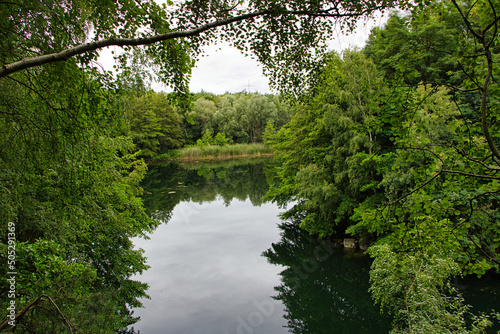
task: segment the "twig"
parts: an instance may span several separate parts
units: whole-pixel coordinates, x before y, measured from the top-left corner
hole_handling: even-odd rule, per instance
[[[51,303],[54,307],[63,320],[65,324],[68,328],[71,334],[74,333],[72,329],[73,327],[68,319],[64,315],[61,311],[56,304],[48,295],[42,294],[32,302],[29,304],[15,315],[15,321],[19,321],[23,317],[24,317],[27,312],[35,308],[39,303],[43,301],[47,301]],[[6,328],[12,320],[11,319],[7,319],[0,324],[0,331]]]

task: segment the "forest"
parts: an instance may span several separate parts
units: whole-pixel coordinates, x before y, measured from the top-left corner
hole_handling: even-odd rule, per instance
[[[193,146],[262,143],[266,135],[272,135],[291,119],[293,110],[281,96],[277,95],[242,92],[233,94],[216,95],[204,92],[193,94],[189,94],[188,103],[180,106],[173,101],[172,94],[154,92],[146,87],[142,87],[134,94],[127,93],[121,97],[126,125],[123,134],[132,139],[140,157],[147,159],[160,160],[164,157],[173,157],[177,155],[171,151],[181,148]]]
[[[273,139],[280,164],[277,170],[278,180],[268,195],[281,205],[294,204],[283,216],[296,222],[306,231],[323,237],[352,235],[370,240],[372,245],[368,251],[374,259],[371,271],[371,291],[375,301],[395,318],[393,332],[416,333],[481,332],[489,316],[478,317],[468,330],[467,308],[449,282],[456,275],[482,275],[499,270],[500,238],[498,220],[498,134],[497,130],[498,84],[495,78],[498,59],[497,31],[493,4],[477,3],[465,14],[449,3],[441,2],[411,14],[392,14],[384,27],[373,30],[363,50],[347,50],[340,54],[329,54],[325,66],[318,75],[318,83],[301,104],[294,117]]]
[[[132,333],[130,326],[139,320],[132,311],[147,294],[147,285],[131,278],[149,268],[141,251],[133,248],[131,237],[145,237],[161,223],[145,211],[140,184],[147,172],[147,161],[188,145],[248,143],[263,143],[273,148],[277,165],[268,177],[273,181],[265,198],[288,208],[281,218],[318,237],[353,237],[370,241],[369,255],[374,259],[370,272],[370,292],[381,311],[393,316],[392,333],[482,333],[500,317],[493,309],[490,314],[474,315],[452,283],[454,277],[469,275],[498,275],[500,260],[500,226],[497,206],[500,200],[499,59],[500,2],[496,0],[461,1],[300,1],[290,0],[206,1],[190,0],[160,4],[153,1],[43,1],[15,0],[0,3],[0,269],[3,278],[0,284],[0,331],[18,333]],[[218,95],[205,92],[193,94],[187,89],[192,67],[202,52],[202,46],[224,41],[259,60],[278,95],[243,92]],[[346,33],[355,28],[358,20],[380,12],[388,14],[387,23],[372,30],[364,48],[329,52],[327,42],[337,27]],[[101,48],[113,45],[123,47],[124,53],[116,55],[118,74],[103,70],[96,62]],[[150,89],[150,71],[172,89],[172,93],[155,92]]]

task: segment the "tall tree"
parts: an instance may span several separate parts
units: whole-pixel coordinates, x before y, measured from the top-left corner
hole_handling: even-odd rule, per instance
[[[208,130],[211,134],[214,132],[214,128],[212,120],[217,110],[215,102],[211,100],[205,99],[204,97],[200,97],[194,101],[191,109],[186,116],[189,120],[189,124],[185,124],[187,136],[187,139],[194,142],[198,139],[202,137]]]
[[[277,113],[277,109],[274,103],[270,102],[265,96],[257,94],[253,94],[250,96],[248,109],[242,117],[246,122],[251,143],[252,142],[262,141],[262,135],[264,131],[266,123],[272,116],[272,115]]]
[[[141,97],[132,97],[128,107],[131,110],[126,110],[128,121],[130,125],[130,135],[140,151],[139,154],[145,157],[150,157],[164,153],[171,149],[180,148],[184,143],[184,137],[179,116],[165,93],[159,93],[149,92]]]
[[[365,175],[371,173],[368,166],[364,171],[356,167],[365,155],[369,155],[380,148],[381,127],[376,118],[378,107],[375,102],[383,87],[374,64],[358,51],[345,51],[342,55],[332,54],[321,74],[320,83],[309,103],[300,106],[292,121],[279,132],[275,139],[278,158],[283,161],[278,173],[282,181],[271,189],[270,195],[281,205],[295,201],[297,202],[287,215],[302,216],[301,226],[311,233],[324,236],[336,233],[343,234],[353,210],[362,199],[375,193],[366,183],[372,178]]]

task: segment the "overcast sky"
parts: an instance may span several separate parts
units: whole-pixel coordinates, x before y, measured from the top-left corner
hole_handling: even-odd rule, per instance
[[[201,90],[218,94],[239,92],[245,90],[252,92],[256,91],[262,93],[271,92],[269,87],[267,78],[262,75],[262,68],[257,61],[243,55],[237,50],[228,46],[224,47],[218,46],[205,49],[207,50],[206,56],[200,59],[193,71],[190,87],[191,92],[200,92]],[[361,47],[365,44],[371,29],[376,24],[372,22],[366,25],[360,22],[356,33],[348,36],[344,36],[339,33],[335,36],[332,36],[332,40],[330,44],[331,49],[339,51],[347,48],[356,46]]]
[[[193,71],[190,87],[191,92],[197,92],[204,91],[219,94],[227,92],[233,93],[245,90],[252,92],[259,92],[264,93],[271,92],[269,87],[267,78],[262,75],[262,68],[257,61],[243,55],[236,49],[220,43],[218,46],[211,46],[206,48],[205,56],[200,58]],[[358,22],[358,27],[355,33],[347,36],[342,35],[340,31],[331,39],[330,49],[340,51],[353,46],[362,47],[365,43],[372,27],[384,21],[379,19],[376,23],[372,20],[367,23],[363,22]],[[99,60],[105,70],[111,70],[114,62],[109,50],[103,52]],[[156,91],[170,91],[159,83],[154,83],[152,88]],[[115,52],[120,51],[115,48]]]

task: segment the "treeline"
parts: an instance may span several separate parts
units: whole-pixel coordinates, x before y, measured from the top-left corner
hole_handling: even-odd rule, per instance
[[[371,241],[369,252],[375,259],[371,272],[371,292],[381,308],[395,317],[393,333],[481,333],[495,316],[470,317],[468,308],[450,282],[455,275],[498,273],[500,266],[500,218],[498,208],[500,201],[500,157],[498,150],[500,135],[498,124],[500,106],[497,62],[500,54],[495,7],[490,3],[468,3],[462,8],[452,1],[440,1],[406,15],[393,13],[384,27],[374,28],[364,49],[332,53],[325,59],[325,66],[317,73],[317,83],[295,108],[295,117],[272,139],[280,164],[276,171],[276,181],[267,195],[281,205],[292,204],[283,217],[294,221],[311,234],[322,236],[352,236]]]
[[[278,95],[241,92],[242,93],[218,95],[204,92],[195,94],[189,94],[188,99],[179,104],[175,95],[160,92],[148,91],[144,88],[131,91],[122,97],[125,120],[128,126],[124,134],[131,137],[139,152],[140,156],[147,158],[156,157],[167,153],[171,150],[195,144],[215,144],[254,143],[263,142],[264,134],[266,130],[271,134],[288,122],[292,115],[292,110],[286,102]]]

